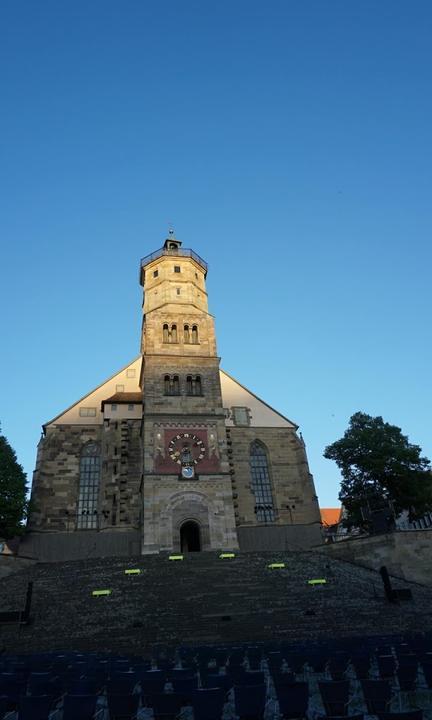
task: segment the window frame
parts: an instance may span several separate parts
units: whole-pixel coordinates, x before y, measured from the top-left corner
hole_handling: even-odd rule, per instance
[[[268,451],[266,447],[260,440],[256,439],[251,444],[249,450],[249,464],[251,483],[251,490],[255,499],[255,509],[256,519],[258,523],[270,524],[275,522],[277,518],[277,514],[274,499],[273,485],[271,477]]]
[[[98,530],[98,515],[99,497],[101,474],[101,459],[100,448],[97,443],[90,441],[83,446],[80,456],[76,524],[76,530]]]

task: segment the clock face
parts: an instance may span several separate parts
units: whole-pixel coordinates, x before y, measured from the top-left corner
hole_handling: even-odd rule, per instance
[[[179,465],[186,467],[196,465],[204,459],[206,450],[203,440],[202,440],[194,434],[185,432],[186,433],[180,433],[174,436],[169,443],[168,448],[168,453],[172,461]]]
[[[190,479],[194,478],[195,474],[195,470],[193,466],[183,466],[181,470],[181,476],[185,479]]]

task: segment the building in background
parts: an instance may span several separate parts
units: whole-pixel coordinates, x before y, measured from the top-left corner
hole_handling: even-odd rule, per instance
[[[47,560],[109,555],[128,555],[166,551],[244,550],[302,548],[320,543],[320,511],[303,441],[297,434],[297,426],[219,368],[213,315],[209,314],[206,287],[207,263],[192,250],[184,248],[171,232],[162,248],[142,259],[140,266],[140,280],[144,293],[140,356],[45,425],[39,446],[32,490],[33,509],[21,553]]]

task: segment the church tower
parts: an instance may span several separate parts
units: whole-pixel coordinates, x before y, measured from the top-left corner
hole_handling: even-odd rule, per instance
[[[303,440],[297,433],[298,426],[219,367],[213,316],[209,313],[206,287],[207,263],[192,250],[184,248],[171,231],[163,246],[140,261],[140,282],[144,290],[143,313],[139,356],[43,425],[43,436],[39,444],[32,488],[32,507],[27,534],[21,545],[23,554],[46,561],[111,555],[132,556],[140,553],[181,552],[216,550],[279,550],[311,547],[321,542],[319,506]]]
[[[209,313],[206,286],[207,263],[192,250],[184,248],[171,231],[162,248],[141,260],[140,280],[144,293],[141,350],[143,359],[141,383],[143,390],[143,468],[142,491],[143,500],[142,553],[153,553],[161,550],[180,551],[236,548],[237,541],[224,409],[222,399],[219,362],[216,350],[214,319]]]

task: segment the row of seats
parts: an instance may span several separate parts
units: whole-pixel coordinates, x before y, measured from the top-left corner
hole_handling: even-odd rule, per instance
[[[159,650],[150,656],[116,656],[98,653],[43,653],[26,656],[0,656],[0,719],[13,713],[20,720],[60,720],[94,718],[107,719],[144,717],[173,718],[179,715],[196,720],[216,720],[233,717],[264,719],[282,716],[291,719],[323,715],[361,718],[364,712],[381,717],[390,710],[402,709],[411,713],[405,720],[419,720],[426,696],[428,702],[432,683],[429,671],[432,666],[432,639],[426,635],[408,638],[371,638],[353,639],[349,642],[294,645],[274,644],[258,646],[206,646]],[[402,676],[406,669],[408,679]]]
[[[64,720],[93,720],[99,716],[108,716],[110,720],[134,720],[144,708],[152,708],[153,718],[176,718],[185,709],[191,708],[194,720],[223,720],[228,700],[226,690],[220,686],[215,688],[196,689],[186,693],[171,692],[161,693],[133,693],[125,695],[108,694],[104,696],[92,695],[66,695],[60,699],[45,695],[37,696],[22,696],[13,700],[9,697],[0,697],[0,719],[13,714],[19,720],[53,720],[56,714]],[[363,681],[362,685],[368,714],[375,715],[381,720],[422,720],[422,709],[416,709],[401,713],[389,713],[391,695],[386,681]],[[264,682],[256,685],[233,686],[234,716],[251,720],[262,720],[267,705],[272,699]],[[308,717],[309,705],[309,691],[306,683],[295,683],[291,685],[276,685],[276,695],[277,715],[290,720]],[[336,682],[320,688],[326,713],[325,720],[337,717],[344,717],[348,720],[363,717],[363,713],[348,716],[349,700],[348,693]]]

